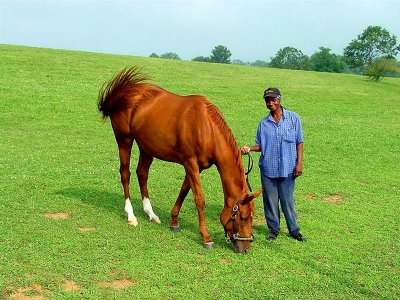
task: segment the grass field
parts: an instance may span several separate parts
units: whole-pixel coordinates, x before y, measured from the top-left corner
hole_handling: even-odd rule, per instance
[[[360,76],[309,72],[190,62],[0,45],[0,298],[23,299],[400,299],[400,204],[400,79],[387,78],[380,83],[373,83]],[[201,174],[206,200],[207,227],[217,247],[210,251],[203,249],[197,223],[197,212],[190,194],[180,214],[182,232],[174,233],[169,230],[170,210],[177,196],[184,174],[181,166],[155,160],[150,172],[149,187],[153,207],[163,224],[151,224],[142,209],[136,178],[132,176],[132,198],[139,224],[136,228],[127,225],[123,209],[124,203],[120,182],[117,148],[109,121],[102,123],[96,104],[99,87],[122,68],[134,65],[143,66],[143,71],[152,76],[155,83],[177,94],[204,94],[220,108],[240,145],[253,144],[257,123],[267,114],[261,95],[266,86],[277,86],[282,90],[284,107],[299,113],[302,117],[305,140],[304,175],[297,181],[296,199],[300,225],[309,242],[300,243],[289,238],[283,222],[282,233],[275,242],[266,242],[265,237],[267,231],[262,211],[262,200],[258,197],[254,228],[255,241],[248,255],[235,254],[225,240],[219,216],[223,203],[221,185],[217,171],[213,167]],[[260,188],[258,171],[256,167],[250,177],[253,189]],[[135,147],[132,168],[134,174],[138,151]]]

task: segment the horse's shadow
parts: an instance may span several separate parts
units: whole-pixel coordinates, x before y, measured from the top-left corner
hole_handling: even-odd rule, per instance
[[[123,207],[123,203],[119,194],[110,192],[92,189],[70,187],[57,192],[57,194],[65,197],[79,200],[83,203],[91,205],[94,207],[103,209],[117,215],[121,218],[125,217],[121,212],[121,207]]]
[[[99,210],[99,208],[112,213],[120,220],[126,220],[126,216],[123,210],[124,208],[124,201],[120,194],[106,191],[86,188],[70,187],[57,192],[61,196],[78,200],[85,204],[89,204]],[[197,217],[192,221],[181,217],[179,220],[180,227],[185,231],[189,231],[194,234],[189,234],[186,236],[197,243],[201,243],[201,237],[199,233],[198,221]],[[169,225],[171,218],[170,211],[157,205],[157,203],[152,203],[154,210],[162,221],[163,229],[170,230]],[[227,248],[231,246],[225,242],[223,232],[212,232],[211,234],[214,238],[214,242],[218,247]],[[148,220],[147,216],[142,209],[142,200],[133,198],[132,203],[134,206],[136,216]],[[214,211],[219,209],[212,204],[207,204],[208,209],[214,212]],[[176,234],[184,234],[182,231]],[[171,209],[174,203],[171,202]],[[186,208],[182,207],[182,211]],[[188,198],[186,201],[190,201]]]

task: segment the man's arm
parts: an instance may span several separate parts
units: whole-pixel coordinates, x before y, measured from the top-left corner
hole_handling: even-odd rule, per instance
[[[296,176],[297,177],[302,175],[303,169],[303,143],[298,143],[300,144],[296,144],[297,158],[296,166],[294,172],[294,176]]]
[[[255,145],[253,146],[243,146],[240,148],[242,155],[244,154],[248,154],[250,151],[259,152],[261,151],[261,147],[259,145]]]

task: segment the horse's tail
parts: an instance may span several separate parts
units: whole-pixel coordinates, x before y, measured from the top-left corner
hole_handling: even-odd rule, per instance
[[[111,81],[107,83],[102,86],[99,92],[98,101],[98,109],[102,114],[104,120],[108,117],[114,112],[119,109],[122,105],[127,104],[129,97],[140,84],[145,82],[145,81],[149,80],[149,77],[141,74],[141,68],[134,66],[129,68],[125,68],[117,74],[115,76]]]

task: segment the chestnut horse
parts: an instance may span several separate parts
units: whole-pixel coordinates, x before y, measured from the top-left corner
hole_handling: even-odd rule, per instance
[[[178,216],[185,197],[191,188],[198,213],[200,232],[205,248],[213,248],[214,244],[207,231],[204,212],[205,201],[200,180],[200,172],[215,164],[221,177],[224,196],[224,207],[220,216],[220,220],[224,228],[227,239],[231,241],[238,252],[247,253],[253,240],[252,223],[254,208],[253,198],[257,197],[261,191],[248,195],[243,164],[239,148],[220,112],[206,97],[197,95],[183,96],[174,94],[147,82],[149,78],[141,74],[139,68],[135,66],[121,71],[107,84],[102,87],[99,94],[98,107],[104,118],[110,117],[119,151],[121,180],[125,198],[125,208],[128,218],[128,223],[135,226],[138,224],[131,205],[129,188],[130,178],[130,161],[132,145],[135,140],[140,150],[138,165],[136,170],[144,209],[152,222],[160,223],[159,219],[153,211],[149,198],[147,183],[149,168],[154,158],[180,164],[184,167],[186,174],[180,192],[171,212],[171,230],[180,230]]]

